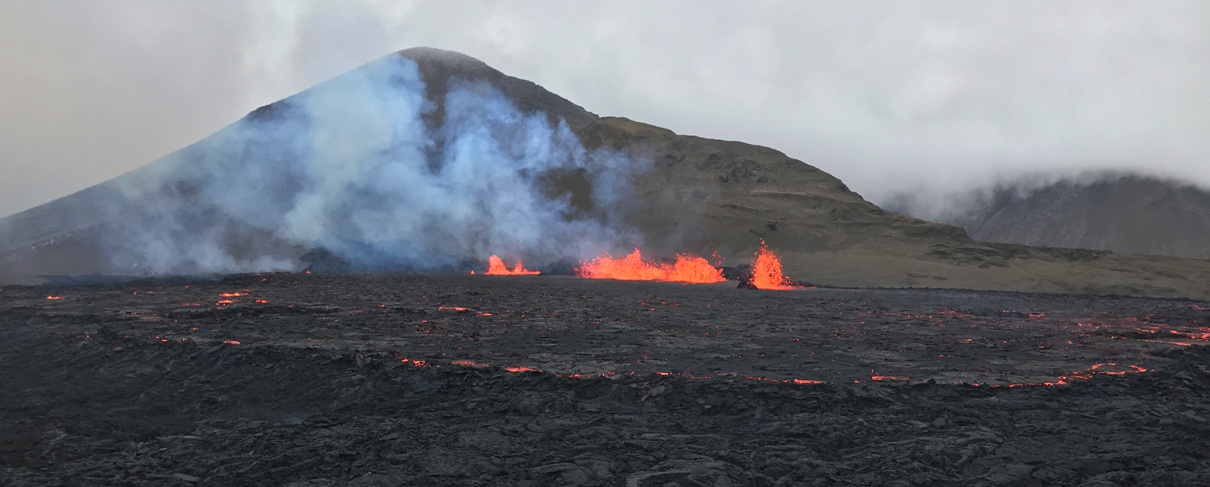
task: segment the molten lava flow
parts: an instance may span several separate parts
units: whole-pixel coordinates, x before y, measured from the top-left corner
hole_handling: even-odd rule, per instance
[[[496,255],[489,256],[489,265],[488,270],[484,273],[487,275],[539,275],[540,271],[527,270],[523,266],[523,264],[519,259],[513,269],[508,269],[503,262],[501,258]]]
[[[465,367],[476,368],[487,368],[491,366],[489,364],[476,362],[472,360],[455,360],[451,362],[452,365]]]
[[[761,245],[752,262],[752,273],[751,284],[758,289],[765,290],[787,290],[799,288],[791,283],[783,274],[781,261],[779,257],[769,250],[762,239]]]
[[[593,279],[642,280],[693,283],[716,283],[725,281],[721,269],[716,268],[703,258],[688,254],[678,254],[675,263],[669,264],[647,262],[643,260],[639,250],[635,249],[632,253],[621,259],[616,259],[607,254],[592,260],[582,262],[576,273],[581,277]]]
[[[57,300],[61,300],[63,299],[61,296],[49,295],[45,298],[48,300],[53,301]]]

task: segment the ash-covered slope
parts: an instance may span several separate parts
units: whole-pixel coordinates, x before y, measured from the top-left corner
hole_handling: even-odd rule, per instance
[[[1032,189],[1009,186],[998,188],[987,202],[970,213],[954,218],[951,223],[962,226],[975,238],[990,241],[1061,247],[1096,249],[1119,252],[1210,259],[1210,191],[1172,181],[1132,174],[1101,174],[1076,180],[1068,179]]]
[[[511,78],[468,56],[422,47],[399,52],[261,109],[194,145],[109,182],[0,221],[0,276],[55,274],[143,274],[237,272],[299,269],[302,254],[318,247],[359,270],[465,270],[493,253],[524,259],[529,268],[639,248],[656,255],[717,250],[729,265],[746,263],[763,238],[781,254],[791,277],[827,284],[858,286],[905,286],[1210,297],[1210,264],[1205,262],[975,242],[957,227],[928,222],[881,210],[825,172],[766,147],[687,136],[622,118],[601,118],[527,81]]]

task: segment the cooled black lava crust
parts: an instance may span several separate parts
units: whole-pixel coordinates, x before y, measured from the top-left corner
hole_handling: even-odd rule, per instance
[[[822,289],[772,293],[739,289],[730,284],[704,286],[584,280],[569,277],[403,276],[330,276],[273,274],[237,276],[208,281],[165,281],[77,287],[10,287],[0,290],[0,482],[5,485],[920,485],[1196,485],[1210,477],[1210,303],[1178,300],[953,291]]]

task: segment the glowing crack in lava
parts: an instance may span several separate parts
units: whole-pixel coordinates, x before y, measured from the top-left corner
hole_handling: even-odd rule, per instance
[[[752,261],[752,271],[751,284],[756,288],[762,290],[788,290],[802,288],[793,284],[783,275],[781,259],[769,249],[762,239],[761,244]]]
[[[507,268],[500,257],[494,254],[489,257],[489,265],[488,270],[484,273],[487,275],[538,275],[541,271],[532,270],[528,270],[523,267],[522,261],[518,260],[513,269]]]
[[[676,262],[669,264],[643,261],[640,250],[636,249],[624,258],[616,259],[607,254],[592,260],[582,262],[576,272],[581,278],[598,279],[665,281],[701,284],[725,282],[721,269],[712,266],[705,258],[689,254],[677,254]]]

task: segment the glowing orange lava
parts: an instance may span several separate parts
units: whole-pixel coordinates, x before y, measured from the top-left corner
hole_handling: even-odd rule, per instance
[[[781,261],[778,256],[768,249],[766,244],[762,239],[760,248],[756,253],[752,262],[752,285],[758,289],[765,290],[788,290],[801,288],[792,284],[783,274]]]
[[[488,270],[484,273],[487,275],[538,275],[541,271],[529,270],[525,269],[522,262],[519,259],[513,269],[507,268],[500,257],[494,254],[489,257],[489,265]]]
[[[702,284],[724,282],[722,270],[714,267],[704,258],[689,254],[678,254],[675,262],[671,264],[644,261],[639,250],[635,249],[632,253],[621,259],[616,259],[607,254],[592,260],[582,262],[576,273],[582,278],[596,279],[665,281]]]
[[[826,383],[823,381],[808,379],[801,379],[797,378],[793,379],[782,379],[757,376],[745,376],[744,378],[751,381],[762,382],[787,384],[802,385],[821,385]]]
[[[48,295],[46,298],[48,300],[53,301],[57,300],[61,300],[64,298],[61,296]]]
[[[485,368],[490,367],[490,365],[483,363],[476,362],[472,360],[455,360],[451,362],[452,365],[465,367],[476,368]]]

